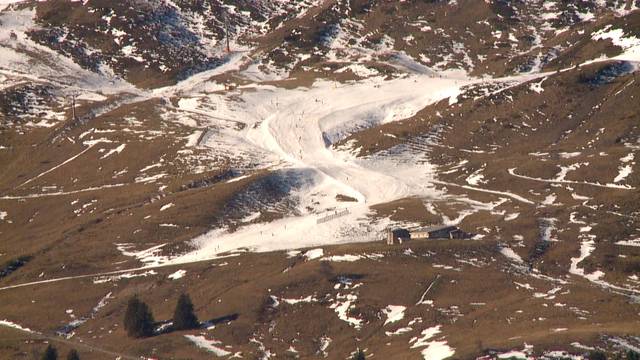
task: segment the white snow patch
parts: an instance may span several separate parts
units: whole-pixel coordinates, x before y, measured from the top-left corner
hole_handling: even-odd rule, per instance
[[[553,205],[556,199],[557,199],[557,195],[553,194],[548,194],[542,202],[543,205]]]
[[[94,284],[100,284],[110,282],[118,281],[124,279],[130,279],[138,277],[145,277],[155,275],[158,273],[153,270],[147,271],[138,273],[130,272],[117,275],[99,276],[94,278],[93,281]]]
[[[164,205],[160,208],[160,211],[164,211],[174,206],[174,204],[173,203],[169,203]]]
[[[136,183],[147,183],[154,182],[166,176],[168,174],[164,173],[159,173],[159,174],[148,176],[146,176],[136,177],[135,180]]]
[[[311,303],[319,301],[314,297],[315,296],[310,295],[303,298],[294,299],[292,298],[281,298],[280,300],[285,303],[292,305],[295,305],[301,303]]]
[[[106,100],[108,98],[98,93],[88,92],[83,92],[78,97],[77,95],[76,100],[81,100],[98,102]]]
[[[587,274],[583,268],[579,268],[578,264],[587,258],[595,249],[595,242],[592,237],[587,237],[582,240],[580,248],[580,256],[578,257],[571,258],[571,263],[569,271],[571,273],[585,278],[593,282],[600,280],[604,275],[603,271],[598,270],[591,273]]]
[[[581,152],[560,152],[559,154],[561,158],[566,159],[573,158],[581,155]]]
[[[635,155],[634,153],[630,153],[625,156],[621,158],[620,159],[621,162],[626,163],[634,161]]]
[[[4,320],[0,320],[0,326],[9,327],[19,330],[31,333],[35,333],[36,332],[28,328],[22,326],[13,322],[12,322],[5,319]]]
[[[593,33],[592,38],[594,40],[610,40],[616,46],[621,47],[624,51],[624,53],[612,59],[621,59],[633,61],[640,61],[640,38],[632,35],[626,35],[623,29],[612,29],[612,25],[608,25],[599,31]]]
[[[358,260],[363,259],[363,256],[359,255],[343,254],[345,255],[336,255],[322,258],[323,261],[346,262],[354,262]]]
[[[436,340],[428,341],[441,332],[441,325],[437,325],[423,330],[420,337],[415,337],[410,340],[411,348],[426,347],[420,352],[425,360],[442,360],[453,356],[455,353],[454,349],[447,345],[446,340]]]
[[[500,249],[500,253],[509,259],[513,261],[518,263],[522,263],[524,262],[522,258],[512,249],[509,247],[503,247]]]
[[[319,248],[318,249],[314,249],[306,251],[304,254],[304,256],[308,261],[311,260],[317,259],[322,257],[324,253],[323,250],[324,249]]]
[[[198,141],[200,138],[203,132],[202,130],[196,130],[190,135],[186,137],[187,141],[187,144],[186,142],[185,147],[195,147],[197,144],[198,146]]]
[[[505,221],[511,221],[519,217],[519,213],[512,213],[507,215],[504,218]]]
[[[239,181],[247,178],[251,176],[249,175],[243,175],[231,179],[226,182],[227,183],[231,183]]]
[[[126,146],[126,144],[121,144],[121,145],[113,149],[112,149],[103,156],[102,155],[101,159],[104,159],[116,153],[119,154],[123,151]]]
[[[615,243],[616,245],[625,246],[640,247],[640,238],[637,239],[625,240],[618,241]]]
[[[529,358],[526,352],[516,350],[512,350],[504,353],[499,354],[498,357],[500,359],[529,359]]]
[[[182,270],[177,270],[177,271],[167,276],[171,279],[173,280],[177,280],[185,276],[187,272],[186,271],[181,269]]]
[[[162,249],[167,243],[154,246],[144,250],[137,251],[133,251],[129,250],[135,245],[127,243],[119,243],[115,244],[117,249],[125,256],[133,257],[137,259],[147,266],[155,266],[168,262],[168,257],[160,255]]]
[[[533,91],[539,94],[543,92],[544,90],[542,86],[542,84],[546,79],[546,77],[544,77],[538,82],[531,82],[529,88]]]
[[[219,357],[222,357],[230,355],[232,353],[219,346],[222,344],[220,341],[214,339],[210,340],[206,339],[205,336],[199,335],[184,335],[184,337],[191,341],[198,347],[206,350],[210,352]]]
[[[628,177],[632,172],[633,170],[631,165],[624,165],[619,168],[619,172],[617,176],[615,177],[613,181],[614,183],[618,183],[622,181]]]
[[[386,331],[385,334],[387,336],[392,336],[401,335],[405,333],[411,332],[414,329],[411,327],[403,327],[398,329],[394,331]]]
[[[331,304],[329,308],[334,310],[338,316],[338,318],[346,322],[350,325],[357,329],[358,329],[362,326],[363,320],[348,315],[349,311],[354,305],[355,301],[357,300],[357,296],[353,294],[345,294],[347,295],[338,294],[336,297],[336,303]]]
[[[476,186],[486,182],[486,181],[482,180],[484,179],[484,175],[481,174],[481,173],[483,169],[479,169],[472,174],[466,178],[466,182],[471,185]]]
[[[405,306],[395,305],[389,305],[384,309],[382,310],[383,312],[387,317],[387,318],[384,324],[385,325],[399,321],[403,319],[404,317],[404,312],[407,308]]]

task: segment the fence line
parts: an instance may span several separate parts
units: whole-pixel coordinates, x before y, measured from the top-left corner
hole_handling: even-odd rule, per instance
[[[349,210],[347,209],[343,210],[343,211],[328,215],[317,219],[317,224],[319,224],[327,222],[349,214]]]

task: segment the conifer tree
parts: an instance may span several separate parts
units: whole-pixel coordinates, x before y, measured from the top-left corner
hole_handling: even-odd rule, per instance
[[[366,358],[366,356],[363,350],[359,349],[353,354],[353,355],[351,359],[354,360],[365,360]]]
[[[58,354],[56,349],[50,344],[49,344],[46,349],[45,352],[42,357],[42,360],[57,360],[58,358]]]
[[[601,351],[597,350],[596,350],[589,352],[588,359],[591,360],[607,360],[607,357],[605,353]]]
[[[146,303],[139,300],[137,296],[134,296],[129,299],[124,319],[124,327],[127,332],[128,336],[137,338],[146,337],[153,335],[153,329],[154,319]]]
[[[199,324],[197,317],[194,313],[193,305],[189,296],[183,293],[179,298],[174,312],[173,321],[173,330],[185,330],[197,328]]]
[[[70,350],[67,356],[67,360],[80,360],[80,358],[78,353],[75,349],[71,349],[73,350]]]

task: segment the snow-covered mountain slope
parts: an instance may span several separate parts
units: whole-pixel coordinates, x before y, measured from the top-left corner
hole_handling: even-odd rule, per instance
[[[10,5],[10,9],[26,9],[32,23],[17,30],[10,23],[15,15],[8,16],[7,20],[19,39],[29,39],[71,59],[84,69],[101,74],[113,73],[133,84],[144,87],[155,87],[173,83],[201,71],[217,67],[224,62],[226,47],[226,29],[234,48],[239,40],[247,41],[280,25],[289,18],[298,16],[315,3],[306,1],[295,2],[271,1],[215,1],[211,2],[197,1],[90,1],[80,2],[58,1],[22,2]]]
[[[164,0],[108,1],[13,1],[0,15],[0,331],[20,331],[26,337],[69,338],[60,347],[85,344],[87,353],[100,350],[112,357],[208,358],[213,353],[226,358],[348,358],[358,347],[378,358],[587,358],[585,351],[599,349],[613,354],[638,347],[639,245],[639,122],[640,13],[638,1],[310,1],[168,1]],[[157,336],[143,340],[129,339],[119,327],[128,295],[140,292],[162,321],[170,318],[172,297],[178,291],[190,292],[203,321],[202,328],[182,335],[163,322]],[[392,226],[410,229],[437,224],[457,226],[472,236],[466,240],[413,241],[389,247],[381,241]],[[10,342],[11,357],[38,347],[39,342]],[[226,28],[230,34],[230,52],[226,48]]]
[[[139,86],[154,87],[174,83],[200,71],[216,67],[225,61],[227,27],[233,50],[251,50],[254,75],[263,78],[279,78],[288,73],[326,76],[336,70],[359,77],[377,73],[444,71],[463,71],[478,75],[498,75],[569,66],[614,50],[603,44],[590,44],[589,34],[611,22],[623,27],[630,25],[637,5],[633,1],[583,2],[540,1],[530,2],[481,1],[435,2],[305,1],[222,2],[163,1],[83,2],[51,1],[33,3],[30,24],[24,24],[26,14],[21,15],[23,25],[15,32],[20,39],[27,38],[71,59],[85,69],[102,74],[113,73]],[[331,63],[354,62],[359,65],[345,68]],[[30,7],[29,2],[10,5],[16,9]],[[626,23],[615,18],[627,18]]]

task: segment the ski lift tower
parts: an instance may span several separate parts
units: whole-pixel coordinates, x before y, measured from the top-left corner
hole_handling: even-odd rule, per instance
[[[225,10],[225,19],[224,17],[225,25],[225,29],[226,45],[226,49],[227,53],[230,53],[230,43],[229,24],[228,14]]]
[[[73,121],[77,120],[76,113],[75,104],[78,93],[75,91],[71,93],[70,98],[71,96],[72,114],[72,119]]]

